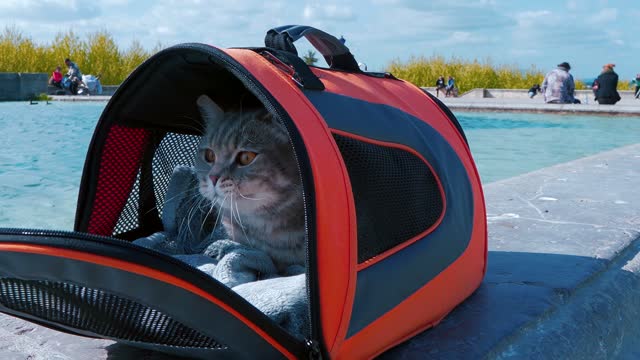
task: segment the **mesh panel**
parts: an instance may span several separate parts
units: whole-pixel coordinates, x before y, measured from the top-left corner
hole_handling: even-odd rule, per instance
[[[428,166],[417,156],[407,151],[398,148],[381,146],[335,134],[334,138],[340,150],[349,174],[356,207],[358,242],[358,261],[361,263],[412,238],[425,231],[438,220],[443,210],[443,200],[435,177]]]
[[[128,199],[131,186],[135,180],[142,154],[148,142],[149,132],[144,129],[129,128],[116,125],[110,128],[101,157],[96,192],[88,228],[88,232],[101,235],[111,235],[121,211]]]
[[[134,184],[125,206],[121,213],[113,233],[114,235],[124,233],[128,231],[139,227],[138,212],[139,206],[140,184],[140,171],[138,171]]]
[[[133,301],[98,290],[59,282],[24,280],[9,278],[0,278],[0,303],[9,309],[34,316],[41,319],[114,339],[170,346],[210,349],[222,349],[227,348],[213,339],[172,319],[163,313]]]
[[[195,157],[201,136],[168,133],[163,139],[153,158],[152,170],[153,174],[153,182],[156,200],[158,204],[158,210],[161,214],[165,197],[174,168],[179,165],[193,166],[195,161]]]
[[[190,166],[194,165],[196,151],[200,140],[200,136],[171,133],[167,133],[163,138],[155,152],[151,166],[151,178],[152,182],[141,183],[141,171],[139,168],[136,179],[126,204],[113,231],[113,235],[121,234],[136,229],[140,226],[139,221],[140,216],[139,212],[141,195],[149,195],[153,194],[157,211],[161,216],[164,203],[165,194],[174,168],[179,165]]]

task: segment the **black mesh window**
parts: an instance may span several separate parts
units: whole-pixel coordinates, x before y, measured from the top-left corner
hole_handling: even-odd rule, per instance
[[[443,210],[443,200],[435,177],[428,166],[418,157],[410,152],[397,148],[378,145],[335,134],[334,138],[340,150],[349,174],[356,207],[358,242],[358,262],[361,263],[414,237],[431,227],[439,218]]]
[[[114,339],[163,345],[207,349],[222,349],[227,348],[213,339],[172,319],[167,315],[144,305],[100,290],[59,282],[24,280],[9,278],[0,278],[0,304],[8,309],[35,316],[41,319]]]
[[[162,213],[166,193],[174,168],[179,165],[193,166],[200,136],[171,133],[166,133],[151,157],[144,159],[126,204],[117,222],[113,235],[122,234],[137,229],[141,224],[140,218],[155,216],[157,224]],[[149,231],[158,231],[161,229],[149,229]],[[146,202],[142,204],[144,198]]]

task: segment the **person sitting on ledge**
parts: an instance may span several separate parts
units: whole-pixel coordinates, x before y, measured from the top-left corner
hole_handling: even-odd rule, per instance
[[[51,85],[60,89],[62,89],[62,83],[61,85],[63,75],[62,75],[60,66],[57,66],[53,72],[52,71],[52,75],[49,80],[49,85]]]
[[[635,84],[634,95],[635,99],[639,99],[640,97],[640,73],[638,73],[635,78],[630,82],[633,84]]]
[[[454,96],[452,97],[457,97],[457,89],[455,86],[455,80],[453,76],[449,76],[447,85],[445,89],[446,90],[445,97]]]
[[[610,63],[604,65],[601,73],[596,80],[598,86],[595,92],[595,99],[599,104],[603,104],[612,105],[619,101],[621,98],[618,92],[617,93],[618,76],[613,69],[616,65]]]
[[[67,57],[64,61],[68,69],[67,75],[70,81],[71,81],[69,91],[75,96],[78,92],[78,88],[82,81],[82,74],[78,66]]]
[[[568,71],[572,68],[568,62],[563,62],[557,65],[557,68],[551,71],[546,75],[541,88],[546,103],[555,103],[576,104],[581,102],[574,97],[575,85],[573,77]]]
[[[444,90],[446,86],[445,83],[444,76],[440,75],[436,82],[436,96],[439,97],[439,92],[443,92],[446,90]]]

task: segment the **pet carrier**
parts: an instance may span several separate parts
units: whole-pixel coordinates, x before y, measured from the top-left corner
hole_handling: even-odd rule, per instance
[[[480,180],[460,125],[450,111],[434,96],[387,73],[362,72],[346,46],[333,36],[308,26],[285,26],[268,31],[264,47],[222,49],[194,42],[166,48],[140,65],[119,88],[102,113],[89,148],[82,177],[74,232],[14,229],[0,231],[0,311],[72,334],[115,340],[130,345],[196,358],[370,358],[438,323],[480,285],[486,269],[487,240],[485,208]],[[232,290],[197,269],[173,257],[132,244],[131,241],[163,230],[162,213],[172,172],[178,166],[192,166],[202,127],[195,99],[205,93],[223,107],[262,105],[285,125],[299,166],[304,200],[307,249],[305,288],[310,328],[304,338],[288,332]],[[293,42],[304,36],[326,58],[330,68],[307,66],[297,55]]]

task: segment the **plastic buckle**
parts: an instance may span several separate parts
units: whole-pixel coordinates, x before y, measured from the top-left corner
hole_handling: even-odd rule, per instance
[[[265,50],[260,52],[260,54],[277,67],[281,71],[285,73],[300,87],[304,87],[304,86],[298,75],[295,70],[291,65],[287,64],[274,55],[270,52]]]

